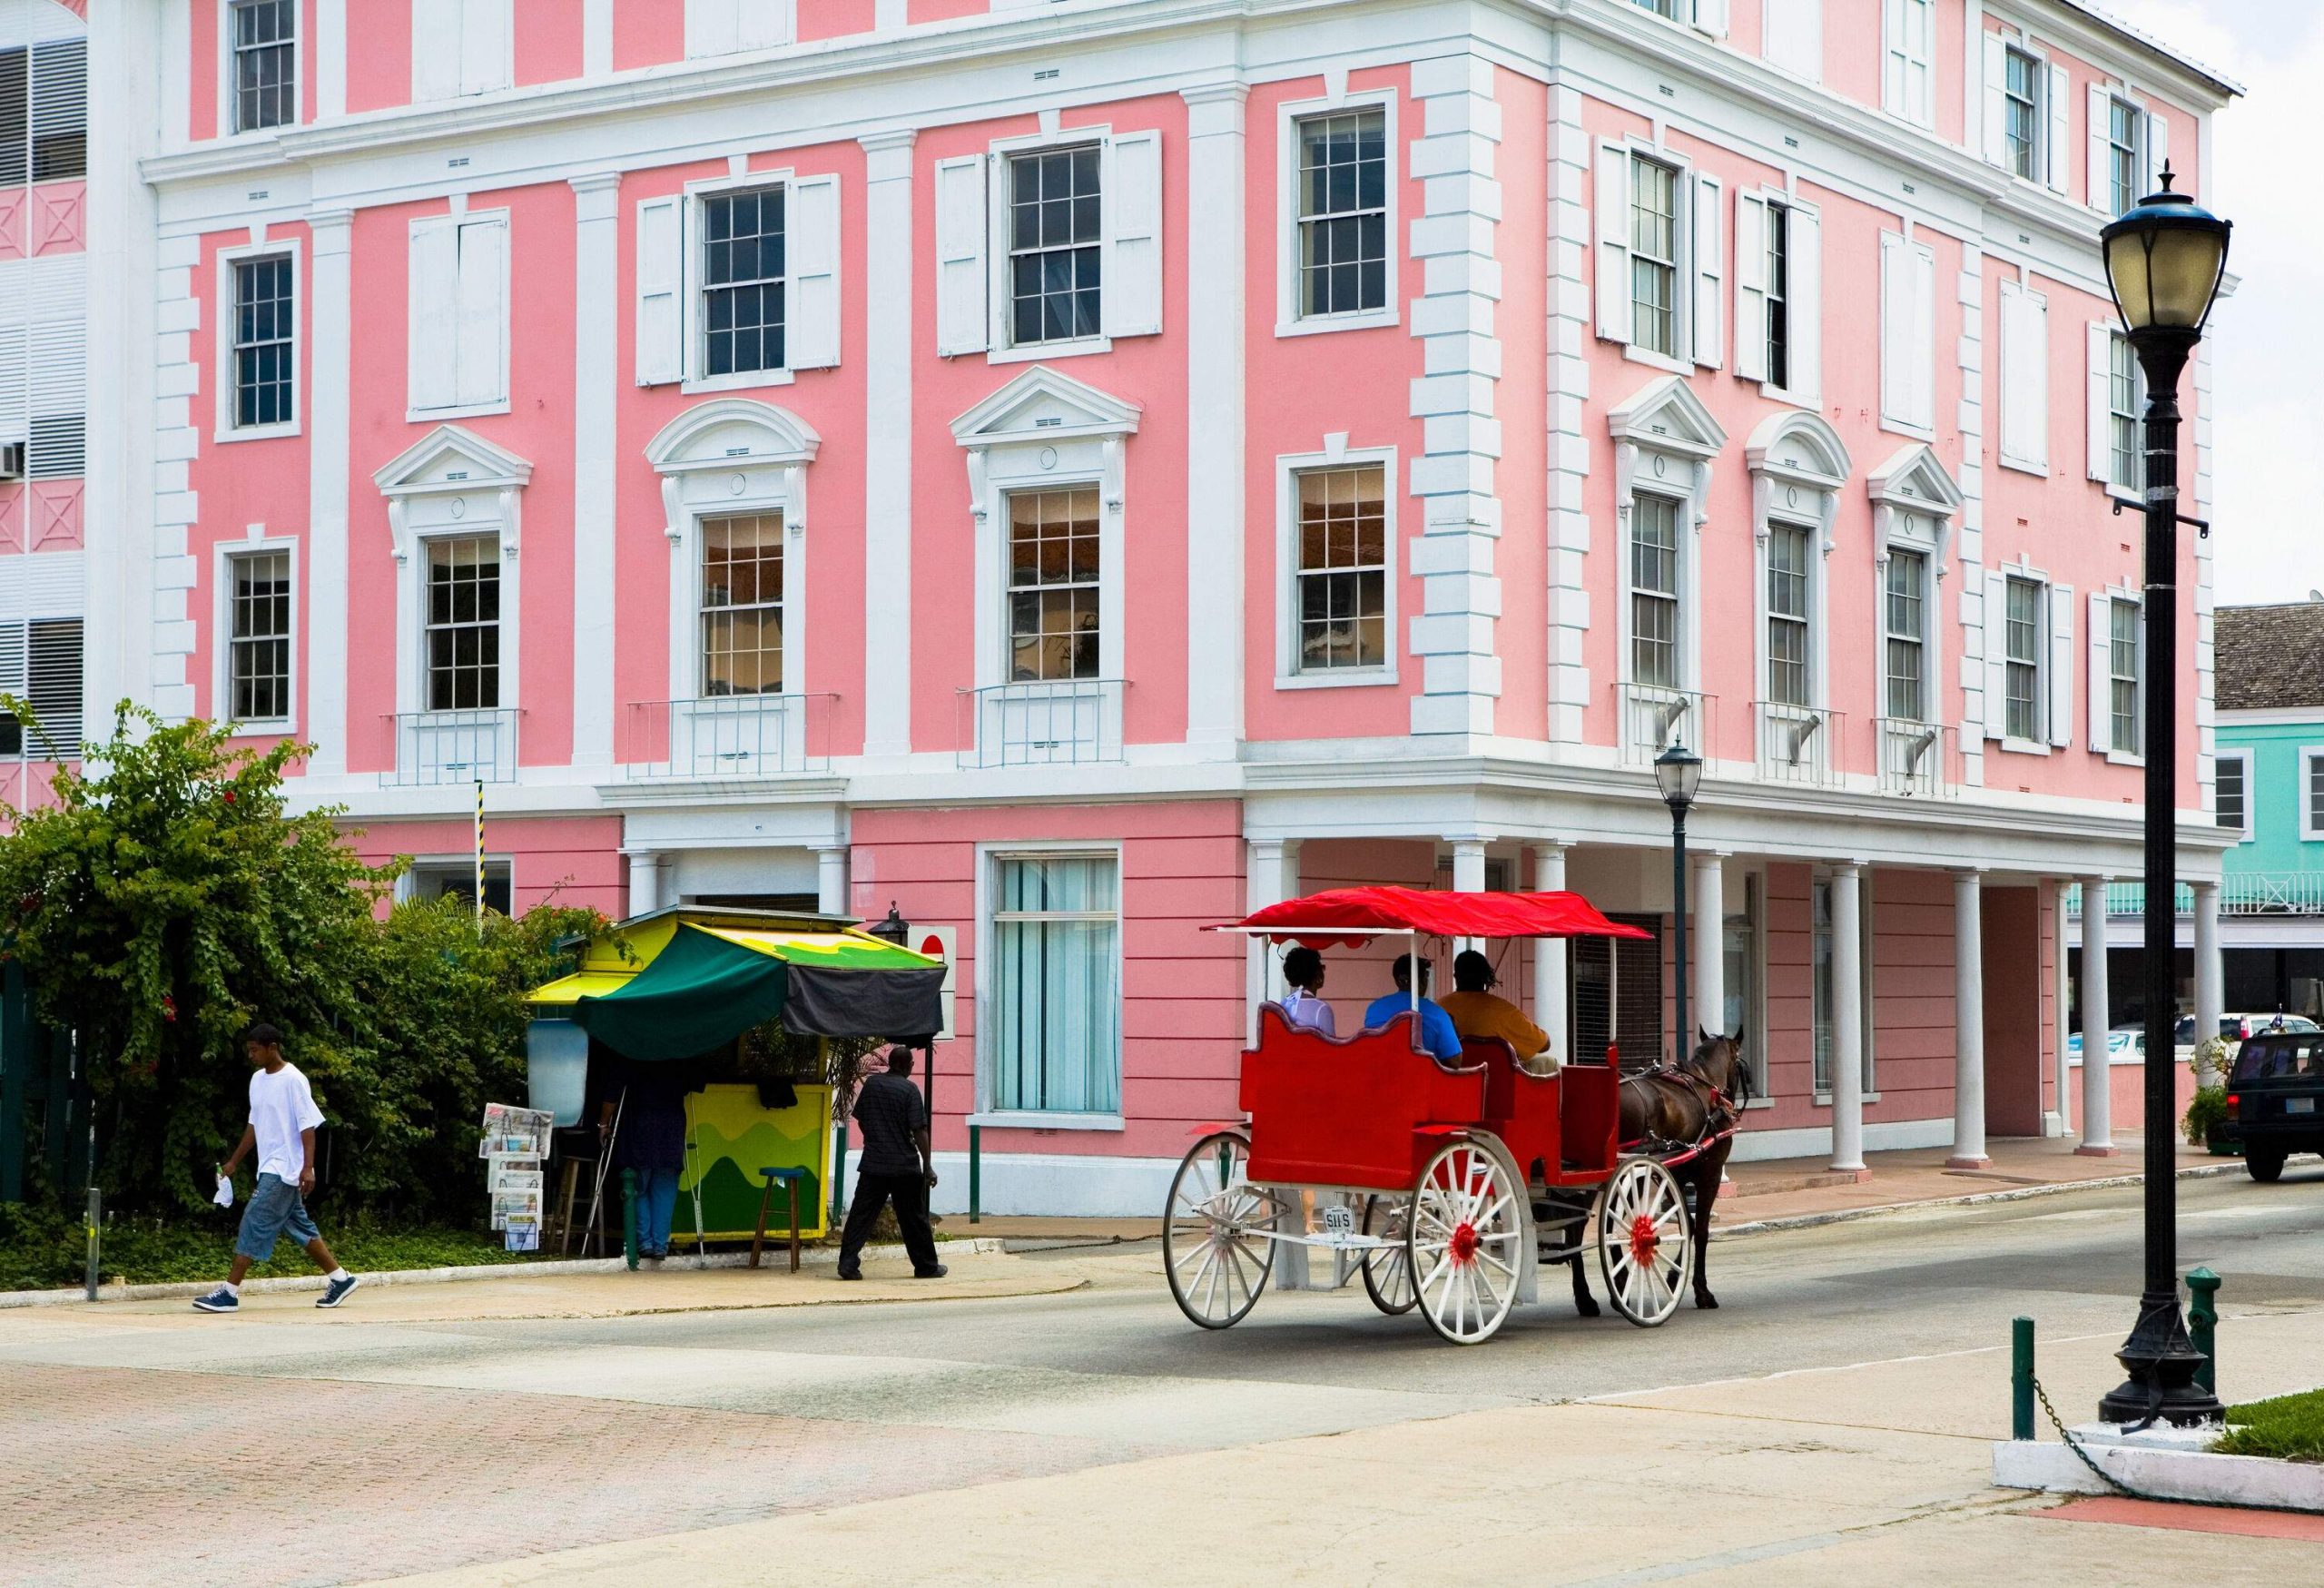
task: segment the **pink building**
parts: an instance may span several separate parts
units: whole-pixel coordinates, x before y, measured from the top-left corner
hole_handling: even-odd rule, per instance
[[[623,913],[684,900],[807,904],[954,930],[958,1033],[940,1048],[938,1149],[952,1163],[980,1123],[989,1208],[1146,1212],[1196,1125],[1233,1113],[1238,1044],[1274,969],[1207,925],[1297,891],[1353,881],[1581,890],[1612,913],[1668,925],[1670,831],[1647,763],[1680,741],[1709,760],[1694,833],[1692,1006],[1747,1038],[1766,1093],[1742,1149],[1764,1157],[1951,1143],[2064,1130],[2065,886],[2136,870],[2142,595],[2130,496],[2137,397],[2100,278],[2095,231],[2170,163],[2199,194],[2227,83],[2072,0],[1486,0],[1402,5],[1072,0],[148,0],[94,11],[91,304],[123,306],[91,362],[91,478],[106,477],[87,689],[311,741],[306,786],[435,890],[464,876],[476,781],[485,783],[494,893],[521,908],[555,895]],[[1666,947],[1622,962],[1548,943],[1513,949],[1502,968],[1568,1051],[1659,1050],[1672,980]],[[2181,739],[2190,875],[2211,879],[2209,554],[2193,542],[2182,582],[2193,657]],[[1328,990],[1347,1025],[1386,981],[1380,955],[1338,954]],[[36,477],[8,552],[51,557]],[[16,0],[7,18],[79,35],[51,0]],[[2199,416],[2183,465],[2206,508],[2209,432]]]

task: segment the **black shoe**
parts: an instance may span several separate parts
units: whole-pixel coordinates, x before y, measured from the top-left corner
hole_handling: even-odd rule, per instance
[[[915,1269],[913,1277],[917,1278],[940,1278],[945,1277],[949,1271],[947,1267],[940,1263],[930,1267]]]
[[[837,1272],[837,1278],[845,1281],[860,1281],[863,1277],[859,1266],[842,1266]]]

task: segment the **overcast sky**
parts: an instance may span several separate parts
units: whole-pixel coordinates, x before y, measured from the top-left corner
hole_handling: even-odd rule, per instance
[[[2212,322],[2216,595],[2222,604],[2299,599],[2324,585],[2324,514],[2319,514],[2319,477],[2324,475],[2324,306],[2309,294],[2324,277],[2324,192],[2313,181],[2293,181],[2316,149],[2313,106],[2324,85],[2324,7],[2315,0],[2100,0],[2104,8],[2160,41],[2239,82],[2247,92],[2216,119],[2211,190],[2199,193],[2210,208],[2235,222],[2230,268],[2241,281],[2235,298],[2221,305]]]

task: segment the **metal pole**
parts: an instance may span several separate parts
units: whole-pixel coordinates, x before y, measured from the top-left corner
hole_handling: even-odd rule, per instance
[[[971,1123],[969,1127],[969,1165],[968,1169],[969,1222],[973,1225],[980,1221],[980,1127]]]
[[[635,1169],[623,1169],[622,1172],[623,1203],[624,1251],[627,1268],[633,1272],[637,1268],[639,1258],[636,1238],[635,1211],[637,1189]]]
[[[474,859],[473,881],[475,918],[478,932],[480,938],[484,932],[485,849],[485,824],[484,820],[485,784],[479,777],[475,785]]]
[[[101,1258],[102,1192],[93,1182],[87,1191],[85,1293],[86,1299],[94,1303],[98,1299]]]
[[[2142,945],[2145,1024],[2150,1036],[2144,1057],[2143,1162],[2145,1272],[2138,1320],[2118,1355],[2128,1377],[2101,1400],[2100,1417],[2117,1424],[2162,1420],[2182,1425],[2219,1418],[2224,1408],[2194,1381],[2203,1359],[2187,1335],[2179,1300],[2175,1246],[2175,1053],[2169,1037],[2176,1019],[2175,935],[2178,646],[2177,551],[2179,381],[2198,338],[2193,331],[2149,330],[2133,340],[2147,380],[2144,620],[2146,694],[2142,745],[2144,784]]]
[[[1673,808],[1673,883],[1675,1036],[1672,1057],[1673,1063],[1685,1060],[1688,1051],[1689,1031],[1688,974],[1689,962],[1686,817],[1684,806]]]
[[[2191,1341],[2204,1358],[2194,1380],[2206,1392],[2216,1394],[2216,1347],[2215,1332],[2218,1317],[2216,1297],[2221,1283],[2221,1277],[2206,1267],[2199,1267],[2185,1277],[2190,1294],[2189,1318]]]
[[[2014,1441],[2025,1442],[2035,1438],[2034,1319],[2021,1316],[2013,1320],[2012,1422]]]

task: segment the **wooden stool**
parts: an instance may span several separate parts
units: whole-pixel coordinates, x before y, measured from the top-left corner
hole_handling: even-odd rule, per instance
[[[762,1200],[748,1266],[754,1269],[759,1267],[773,1190],[778,1180],[783,1184],[787,1192],[790,1228],[790,1272],[798,1272],[803,1259],[799,1210],[799,1186],[806,1172],[803,1168],[762,1167],[759,1171],[764,1179]]]

